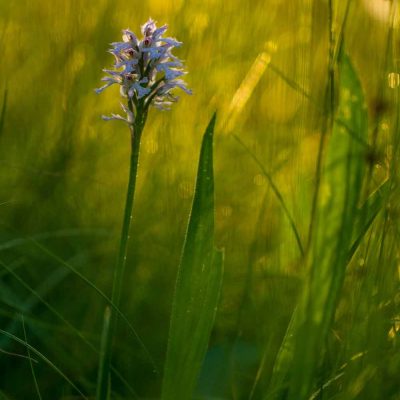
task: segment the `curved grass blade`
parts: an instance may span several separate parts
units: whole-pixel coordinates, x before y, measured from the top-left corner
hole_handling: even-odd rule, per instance
[[[320,103],[314,98],[299,84],[286,75],[285,73],[272,63],[270,63],[269,66],[272,71],[284,81],[287,85],[310,101],[310,104],[314,106],[318,110],[322,113],[324,110]],[[352,138],[357,141],[365,147],[368,148],[367,138],[360,137],[356,132],[352,130],[345,120],[339,116],[335,116],[335,123],[343,127]]]
[[[24,314],[31,313],[38,303],[43,302],[42,299],[48,295],[66,277],[69,271],[63,268],[60,268],[56,270],[47,277],[43,281],[34,291],[31,287],[23,282],[15,271],[15,266],[22,264],[21,262],[10,264],[12,265],[7,265],[0,260],[1,271],[7,273],[12,276],[32,294],[26,300],[17,302],[19,304],[14,304],[13,308],[17,308],[19,312]],[[5,329],[10,333],[15,333],[19,326],[19,320],[15,317]],[[0,346],[5,347],[10,343],[10,339],[4,337],[0,339]],[[0,285],[2,293],[4,288]]]
[[[64,324],[84,343],[95,353],[99,354],[100,352],[85,336],[81,331],[80,331],[66,319],[49,303],[45,300],[43,296],[38,291],[34,289],[27,283],[9,266],[0,261],[0,265],[11,275],[28,291],[41,303],[55,316]],[[132,399],[137,399],[138,395],[132,387],[115,367],[111,364],[111,369],[114,374],[128,390],[132,396]],[[36,359],[32,361],[37,362]],[[11,332],[8,330],[9,334]]]
[[[301,255],[304,256],[304,248],[301,240],[300,235],[293,218],[285,202],[283,197],[275,183],[270,173],[266,169],[261,162],[249,148],[244,143],[237,135],[233,134],[233,136],[239,143],[248,153],[258,166],[263,174],[267,179],[269,184],[279,203],[289,223],[292,230]]]
[[[141,348],[148,359],[152,366],[154,371],[158,374],[158,369],[156,364],[153,358],[144,343],[131,323],[125,315],[104,292],[99,288],[72,265],[43,245],[35,239],[31,237],[23,237],[27,242],[31,243],[36,247],[56,261],[61,265],[68,269],[75,275],[79,278],[88,286],[98,293],[99,296],[103,298],[106,302],[116,313],[124,322],[132,333],[136,339]]]
[[[187,400],[192,399],[200,370],[208,345],[209,338],[214,321],[222,283],[223,265],[223,253],[214,248],[214,188],[213,165],[213,134],[216,118],[214,114],[204,134],[200,156],[194,198],[176,283],[171,318],[167,354],[162,387],[162,400]]]
[[[33,365],[29,348],[27,348],[27,352],[29,360],[30,366],[31,371],[33,379],[36,392],[39,400],[42,400],[42,398],[38,383],[36,377],[35,371]],[[24,338],[25,342],[29,342],[27,340],[27,336],[24,319],[23,315],[21,315],[22,326],[23,328]]]
[[[1,348],[0,349],[0,353],[8,356],[20,358],[28,360],[31,362],[37,363],[39,362],[35,359],[29,356],[27,356],[20,354],[7,351]]]
[[[95,236],[104,237],[110,236],[110,233],[105,230],[95,229],[61,229],[59,230],[44,232],[28,237],[22,237],[5,241],[0,244],[0,251],[3,251],[7,249],[12,249],[23,245],[29,243],[32,239],[37,241],[52,238],[50,239],[59,238],[66,238],[81,237],[85,235],[91,236],[91,237]],[[0,223],[8,228],[5,224]]]
[[[83,398],[89,400],[80,390],[62,371],[52,362],[44,355],[38,350],[29,344],[25,341],[14,335],[0,328],[0,334],[4,335],[8,337],[16,342],[21,344],[24,346],[41,359],[59,375]]]

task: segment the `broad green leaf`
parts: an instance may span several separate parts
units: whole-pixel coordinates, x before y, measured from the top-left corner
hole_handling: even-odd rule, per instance
[[[353,241],[348,254],[348,262],[350,261],[378,214],[382,209],[390,189],[389,181],[387,180],[372,193],[357,211],[357,218],[355,226],[353,230]],[[294,344],[294,335],[298,327],[298,320],[299,313],[296,308],[293,314],[289,324],[276,359],[273,370],[272,379],[270,383],[271,390],[264,399],[269,399],[276,398],[287,385],[285,382],[293,356]]]
[[[204,134],[199,163],[194,198],[176,283],[170,325],[169,338],[162,390],[162,400],[190,400],[193,396],[201,366],[206,352],[211,331],[214,321],[221,288],[223,269],[223,253],[214,248],[214,188],[213,165],[213,137],[216,115],[214,114]]]
[[[347,129],[341,124],[335,123],[328,145],[315,224],[315,232],[307,262],[309,274],[306,280],[298,311],[298,325],[290,381],[289,399],[301,400],[307,399],[311,391],[316,370],[322,358],[323,347],[334,316],[337,302],[343,284],[348,257],[352,244],[353,233],[358,214],[357,209],[362,189],[365,166],[365,149],[364,145],[368,132],[367,125],[368,117],[361,85],[356,73],[348,57],[342,53],[340,74],[338,118],[346,123]]]
[[[354,247],[361,240],[377,212],[379,205],[377,201],[367,201],[361,210],[358,209],[365,168],[365,145],[368,135],[367,123],[368,119],[362,88],[357,75],[348,57],[343,52],[340,60],[339,107],[332,134],[328,141],[315,222],[315,231],[307,259],[307,276],[299,303],[295,310],[274,365],[269,394],[266,398],[277,398],[282,395],[282,390],[289,384],[289,399],[298,400],[307,399],[311,391],[316,370],[322,358],[324,343],[333,319],[338,298],[343,284],[346,268]],[[365,214],[369,216],[370,223],[361,219]]]

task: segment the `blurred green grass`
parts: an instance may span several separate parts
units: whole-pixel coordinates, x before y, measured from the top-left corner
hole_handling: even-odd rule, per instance
[[[305,270],[292,230],[265,176],[249,152],[232,136],[237,135],[269,172],[288,206],[303,243],[307,243],[319,139],[326,114],[274,72],[273,66],[306,91],[317,104],[323,104],[327,77],[329,23],[326,0],[227,2],[174,0],[135,2],[100,0],[53,1],[0,0],[0,110],[0,247],[0,260],[11,268],[63,316],[98,347],[105,302],[73,274],[65,271],[59,261],[33,244],[30,236],[78,270],[109,295],[123,206],[129,159],[129,136],[124,124],[102,122],[99,116],[118,110],[117,88],[99,97],[92,90],[99,85],[103,67],[110,64],[108,43],[119,39],[121,29],[129,27],[135,32],[149,16],[170,26],[169,33],[185,43],[178,55],[186,61],[189,84],[195,95],[183,98],[170,113],[151,112],[143,140],[131,245],[121,309],[133,323],[161,371],[165,357],[173,288],[193,194],[197,160],[204,124],[216,108],[221,120],[215,135],[216,245],[225,248],[225,272],[222,298],[199,388],[200,398],[247,399],[256,380],[253,398],[265,398],[274,362],[296,302]],[[397,204],[398,120],[398,75],[392,75],[393,89],[387,87],[388,73],[398,73],[399,28],[390,31],[390,23],[377,19],[378,11],[370,12],[371,3],[383,10],[390,1],[363,1],[352,4],[344,34],[345,44],[361,80],[369,112],[370,140],[374,145],[365,162],[370,171],[368,193],[390,176],[393,182],[385,210],[377,218],[350,264],[334,327],[329,332],[323,364],[314,380],[321,386],[344,370],[344,377],[333,381],[323,392],[323,398],[398,399],[398,329],[399,301]],[[2,271],[0,293],[1,327],[23,339],[24,335],[19,315],[23,312],[29,341],[58,366],[85,392],[94,393],[98,357],[10,274]],[[125,325],[120,325],[115,361],[119,371],[142,398],[159,397],[161,380]],[[34,398],[35,388],[28,361],[0,353],[0,390],[12,399]],[[72,392],[47,365],[33,365],[43,398],[71,398]],[[26,354],[26,350],[1,336],[0,349]],[[335,5],[335,27],[342,24],[346,3],[337,1]],[[131,398],[122,382],[115,392]]]

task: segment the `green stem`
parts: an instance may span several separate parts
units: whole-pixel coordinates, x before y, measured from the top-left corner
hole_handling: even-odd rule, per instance
[[[129,179],[126,197],[125,208],[122,227],[117,263],[114,271],[113,286],[111,300],[116,307],[119,307],[125,268],[129,238],[129,232],[131,223],[136,183],[138,165],[142,132],[147,118],[147,109],[144,108],[142,103],[138,103],[135,122],[131,127],[131,150]],[[107,400],[111,392],[110,372],[111,364],[113,342],[117,326],[117,315],[113,308],[110,308],[109,323],[103,326],[103,343],[101,351],[96,398],[98,400]],[[132,109],[132,103],[128,106]]]
[[[322,171],[326,137],[333,131],[335,107],[335,100],[334,96],[335,88],[334,86],[335,82],[335,40],[333,28],[333,0],[328,0],[328,22],[329,26],[328,59],[328,80],[325,92],[325,106],[324,111],[329,114],[323,121],[320,138],[317,158],[317,162],[315,176],[315,186],[312,201],[310,222],[308,232],[308,238],[306,246],[306,255],[309,252],[312,242],[316,217],[322,177]]]

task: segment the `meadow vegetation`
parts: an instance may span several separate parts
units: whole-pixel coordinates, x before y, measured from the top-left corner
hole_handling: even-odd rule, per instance
[[[400,400],[399,171],[400,18],[398,0],[255,0],[250,2],[210,0],[158,0],[136,1],[86,0],[59,1],[0,0],[0,311],[0,400],[97,398],[124,399],[201,400],[348,400],[353,399]],[[118,87],[96,95],[103,68],[110,64],[109,43],[119,40],[123,28],[137,29],[151,16],[184,43],[176,52],[189,72],[185,78],[194,95],[184,97],[169,111],[150,110],[142,138],[133,216],[121,297],[118,307],[110,299],[128,179],[130,147],[129,131],[121,121],[103,122],[100,115],[118,111]],[[97,377],[111,311],[118,317],[112,351],[111,392],[99,394]]]

